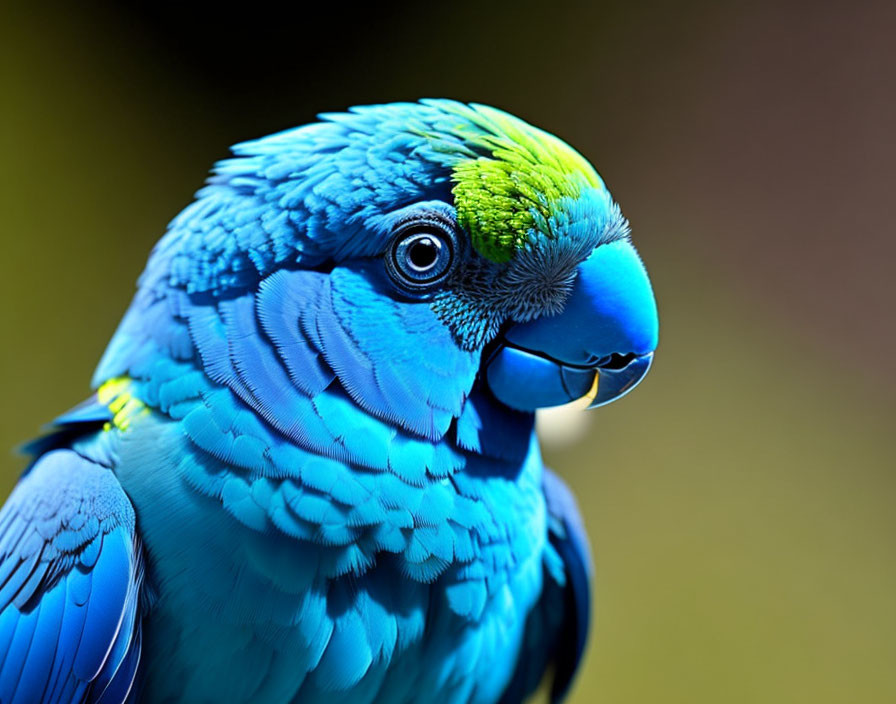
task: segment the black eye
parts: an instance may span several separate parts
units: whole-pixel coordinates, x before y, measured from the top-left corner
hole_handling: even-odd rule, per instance
[[[454,258],[454,242],[449,233],[431,225],[417,228],[407,229],[397,235],[393,242],[389,258],[388,267],[391,277],[406,288],[417,289],[430,287],[444,280],[450,271]]]
[[[428,272],[436,266],[441,252],[442,246],[440,241],[429,235],[424,234],[418,236],[406,244],[407,259],[410,266],[417,272],[424,273]]]

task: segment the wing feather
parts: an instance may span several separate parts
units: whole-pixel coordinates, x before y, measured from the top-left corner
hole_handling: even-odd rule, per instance
[[[560,478],[545,468],[543,486],[548,514],[548,540],[544,560],[544,584],[541,596],[527,618],[525,636],[520,652],[515,673],[502,697],[501,704],[515,704],[522,701],[534,691],[548,669],[552,668],[551,703],[556,704],[565,698],[584,653],[590,619],[590,593],[591,569],[587,537],[573,495]]]
[[[0,703],[124,701],[131,687],[139,658],[140,631],[139,596],[142,583],[142,556],[132,507],[112,471],[72,451],[58,449],[41,456],[21,480],[0,512]]]

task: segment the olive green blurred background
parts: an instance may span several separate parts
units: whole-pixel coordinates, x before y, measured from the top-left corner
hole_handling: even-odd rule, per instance
[[[896,702],[896,403],[896,326],[893,321],[896,202],[896,58],[893,3],[594,3],[571,5],[455,1],[447,5],[278,9],[254,2],[240,13],[174,4],[35,8],[7,3],[0,12],[0,390],[0,447],[12,448],[87,395],[90,375],[130,296],[149,249],[230,143],[309,121],[317,111],[423,96],[444,96],[496,104],[567,139],[597,165],[630,219],[660,300],[662,332],[655,368],[636,394],[588,416],[588,433],[574,444],[549,441],[544,454],[575,488],[587,520],[597,564],[596,609],[590,649],[572,701],[607,703]],[[10,454],[0,467],[0,496],[9,491],[25,461]]]

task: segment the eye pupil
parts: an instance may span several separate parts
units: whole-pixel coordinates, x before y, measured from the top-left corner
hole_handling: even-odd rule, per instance
[[[415,268],[422,271],[429,269],[437,262],[441,243],[428,236],[423,236],[416,240],[411,246],[408,253],[410,264]]]
[[[457,247],[457,239],[452,224],[437,217],[431,216],[407,223],[395,233],[391,244],[391,248],[385,259],[386,270],[396,285],[403,291],[426,293],[442,283],[452,273]]]

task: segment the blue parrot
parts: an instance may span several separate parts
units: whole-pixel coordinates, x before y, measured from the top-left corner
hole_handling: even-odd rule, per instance
[[[617,399],[639,382],[650,366],[659,333],[654,295],[622,214],[590,163],[563,142],[500,110],[441,99],[323,114],[318,122],[236,146],[155,247],[128,310],[95,371],[92,398],[57,419],[51,429],[27,448],[34,458],[0,513],[0,702],[233,702],[318,704],[520,702],[551,672],[553,700],[564,697],[583,652],[589,620],[590,563],[583,526],[569,490],[543,464],[533,426],[534,409],[586,398],[592,407]]]

